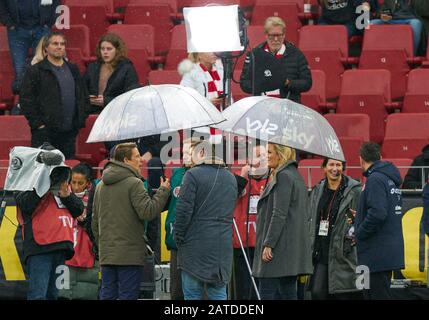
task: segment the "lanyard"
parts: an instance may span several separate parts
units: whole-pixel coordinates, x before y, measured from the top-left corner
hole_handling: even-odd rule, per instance
[[[340,187],[339,185],[338,187],[335,191],[333,195],[328,208],[328,212],[326,218],[327,219],[323,219],[323,210],[321,213],[321,220],[328,220],[328,222],[331,216],[332,207],[336,197],[338,190]]]

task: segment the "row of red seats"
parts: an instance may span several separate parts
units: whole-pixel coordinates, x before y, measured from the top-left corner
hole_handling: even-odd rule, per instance
[[[384,136],[384,126],[385,120],[390,112],[400,110],[405,113],[428,112],[429,104],[429,92],[426,85],[429,81],[429,69],[418,68],[411,71],[408,76],[407,88],[403,104],[396,103],[392,102],[390,87],[391,77],[390,72],[386,70],[363,70],[355,69],[346,71],[340,77],[340,82],[341,86],[339,98],[337,103],[328,103],[326,96],[326,84],[327,80],[324,72],[319,70],[312,70],[313,85],[310,91],[302,94],[302,104],[312,108],[321,113],[334,110],[338,113],[358,113],[367,114],[372,118],[370,139],[382,143]],[[151,84],[161,84],[166,83],[179,84],[181,78],[177,71],[171,70],[154,70],[149,73],[148,79]],[[235,102],[249,95],[241,91],[239,84],[232,82],[232,92]],[[239,79],[240,71],[234,72],[234,79]]]

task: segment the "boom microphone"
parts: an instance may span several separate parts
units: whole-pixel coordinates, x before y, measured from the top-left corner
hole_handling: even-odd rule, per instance
[[[37,161],[46,165],[51,166],[55,165],[59,165],[63,162],[63,158],[61,154],[53,152],[47,151],[43,152],[40,152],[37,157]]]

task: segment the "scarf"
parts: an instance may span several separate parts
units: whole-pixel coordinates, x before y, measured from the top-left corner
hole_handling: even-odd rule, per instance
[[[223,83],[214,65],[213,65],[211,70],[208,70],[203,64],[199,64],[200,68],[202,69],[205,74],[205,78],[207,81],[207,89],[206,98],[210,100],[214,98],[218,98],[223,92]],[[211,142],[217,144],[221,142],[222,138],[221,131],[217,130],[213,128],[210,128]]]
[[[205,74],[205,78],[207,82],[206,94],[206,98],[210,100],[210,99],[217,98],[223,93],[223,84],[217,71],[214,65],[213,66],[211,70],[206,69],[204,65],[200,64],[199,65],[201,69],[202,69]]]

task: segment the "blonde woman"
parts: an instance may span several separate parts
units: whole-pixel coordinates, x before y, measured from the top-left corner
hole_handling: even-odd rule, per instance
[[[31,62],[31,65],[33,65],[41,61],[46,57],[47,53],[45,49],[44,48],[44,42],[46,41],[47,37],[45,36],[43,36],[40,40],[35,50],[34,56]]]
[[[297,170],[296,153],[294,149],[276,144],[269,143],[268,148],[268,165],[271,171],[269,181],[261,195],[257,209],[258,213],[257,222],[255,254],[253,264],[253,274],[258,280],[260,295],[262,300],[297,299],[297,276],[312,273],[311,248],[311,221],[308,209],[308,199],[307,190],[303,180]]]
[[[193,88],[203,96],[210,100],[215,106],[219,108],[222,102],[222,98],[219,97],[223,94],[223,66],[221,60],[212,52],[208,52],[204,53],[190,53],[188,59],[184,60],[179,64],[178,69],[179,74],[183,76],[180,85]]]

